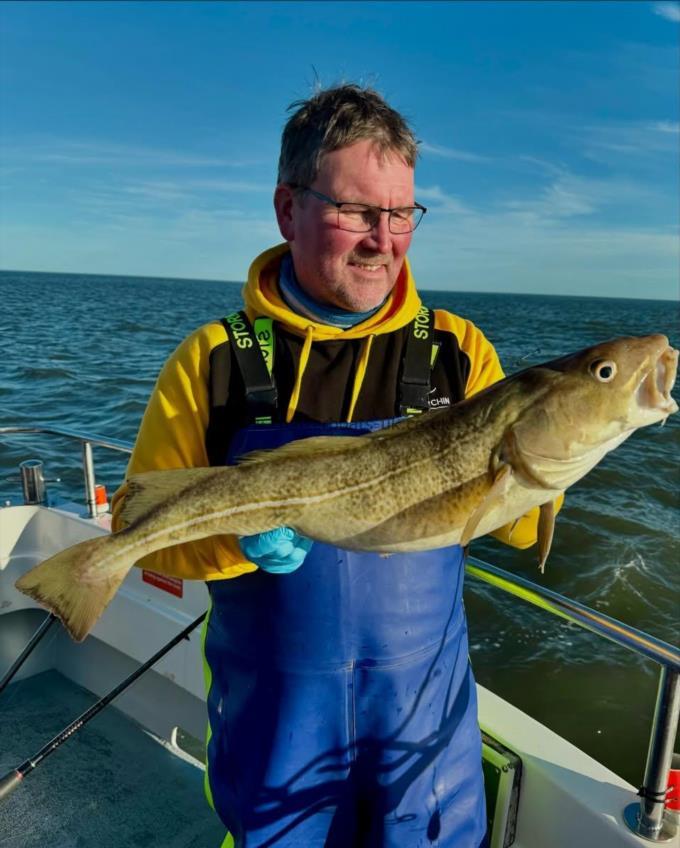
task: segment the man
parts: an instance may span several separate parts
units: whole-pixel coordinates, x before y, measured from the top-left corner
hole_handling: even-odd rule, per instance
[[[248,538],[217,537],[159,552],[143,564],[176,576],[208,580],[212,604],[205,637],[209,722],[207,792],[237,846],[336,846],[477,848],[484,840],[485,822],[480,742],[462,599],[463,557],[460,547],[389,557],[345,551],[299,537],[291,528],[272,528],[271,532]],[[185,340],[164,366],[144,417],[128,472],[223,464],[254,450],[313,435],[366,433],[402,417],[455,403],[503,377],[495,351],[473,324],[449,313],[423,309],[405,255],[425,210],[414,198],[415,139],[404,119],[373,91],[350,85],[321,91],[296,107],[284,130],[274,206],[284,243],[254,260],[244,291],[246,310],[205,326]],[[531,514],[513,528],[513,544],[524,548],[535,541],[536,516]],[[125,490],[116,497],[117,518]]]

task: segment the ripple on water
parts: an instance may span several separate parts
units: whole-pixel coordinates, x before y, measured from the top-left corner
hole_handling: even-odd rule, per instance
[[[50,352],[48,358],[52,361],[76,361],[80,359],[80,355],[72,352],[66,351],[60,352]]]
[[[18,376],[19,379],[36,380],[71,380],[76,379],[76,374],[69,370],[62,368],[39,367],[25,366],[20,369]]]
[[[146,407],[146,402],[141,400],[133,399],[129,399],[114,403],[111,407],[111,414],[124,415],[131,415],[138,417],[143,413]]]
[[[143,324],[129,320],[127,321],[121,321],[114,324],[111,328],[112,333],[130,332],[130,333],[154,331],[153,325]]]
[[[115,389],[129,391],[142,391],[147,400],[154,384],[155,377],[145,376],[141,377],[128,374],[122,379],[103,374],[98,374],[98,387],[103,390]]]

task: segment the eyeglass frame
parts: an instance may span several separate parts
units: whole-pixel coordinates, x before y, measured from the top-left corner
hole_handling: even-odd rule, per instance
[[[404,235],[414,232],[422,220],[425,214],[429,210],[421,204],[415,202],[413,206],[405,206],[390,208],[379,207],[375,205],[352,201],[338,201],[307,186],[293,183],[287,183],[291,188],[297,191],[303,191],[328,204],[335,207],[338,213],[338,219],[337,228],[347,232],[370,232],[377,224],[379,220],[379,214],[376,219],[375,223],[366,230],[348,230],[340,226],[339,221],[339,216],[342,206],[349,205],[364,207],[368,210],[377,210],[381,215],[383,212],[388,213],[388,225],[390,232],[394,235]],[[405,210],[420,210],[422,213],[416,225],[411,229],[400,232],[394,232],[391,228],[392,213]]]

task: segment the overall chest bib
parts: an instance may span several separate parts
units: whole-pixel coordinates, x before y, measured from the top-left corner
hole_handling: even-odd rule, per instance
[[[301,567],[291,574],[273,575],[260,570],[232,579],[209,583],[212,604],[204,640],[209,684],[208,780],[213,804],[239,847],[323,848],[478,848],[485,834],[485,816],[475,687],[468,659],[467,631],[462,600],[463,554],[459,546],[414,554],[382,555],[349,551],[315,542]],[[231,442],[226,462],[253,450],[276,447],[291,440],[319,435],[360,435],[393,422],[375,421],[344,424],[253,425],[238,432]]]

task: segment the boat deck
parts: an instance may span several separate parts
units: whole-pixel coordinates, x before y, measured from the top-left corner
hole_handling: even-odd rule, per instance
[[[122,848],[220,848],[226,831],[203,796],[203,771],[171,753],[152,736],[114,707],[110,705],[25,779],[24,783],[0,806],[0,848]],[[2,721],[0,725],[0,774],[5,774],[42,748],[47,742],[98,698],[55,671],[47,671],[11,684],[2,695]]]

